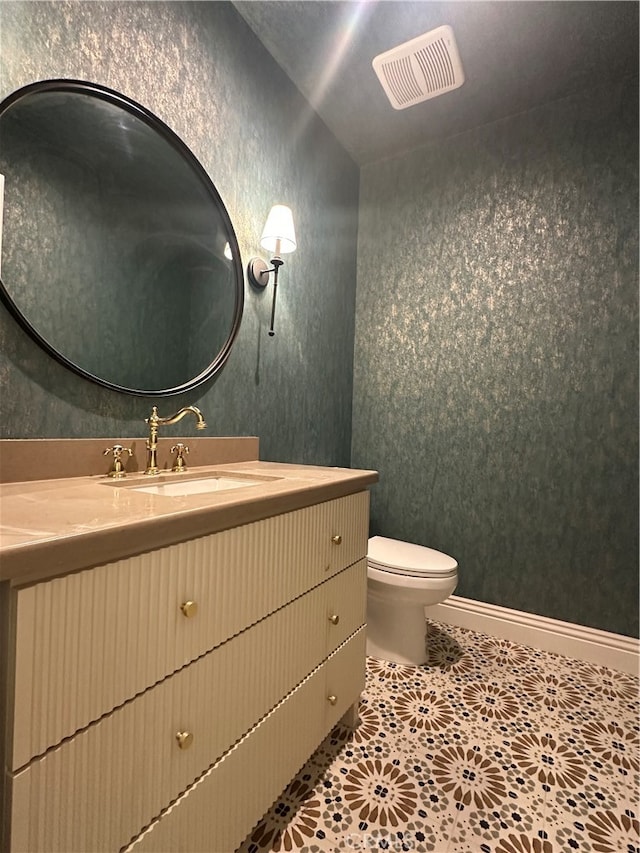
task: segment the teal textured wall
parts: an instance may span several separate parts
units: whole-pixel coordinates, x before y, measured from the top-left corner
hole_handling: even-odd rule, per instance
[[[198,404],[206,415],[210,435],[259,435],[264,459],[348,466],[350,457],[353,346],[359,170],[261,45],[230,3],[135,2],[7,2],[0,3],[0,98],[34,80],[62,77],[89,80],[117,90],[151,109],[185,141],[213,179],[234,224],[244,263],[259,252],[259,237],[270,206],[278,201],[291,204],[296,220],[298,251],[288,256],[280,277],[275,338],[267,337],[271,293],[256,293],[246,285],[244,318],[231,357],[219,378],[187,395],[157,400],[124,396],[101,388],[61,368],[29,339],[0,305],[0,436],[7,438],[121,436],[143,436],[151,405],[157,403],[161,414],[169,414],[188,402]],[[187,434],[192,425],[184,421],[166,433]]]
[[[381,480],[371,495],[373,532],[436,547],[456,557],[461,567],[458,595],[634,636],[638,630],[638,83],[627,81],[614,90],[584,93],[361,170],[352,465],[378,468]]]
[[[372,491],[373,531],[441,548],[460,560],[460,595],[622,633],[637,634],[638,573],[637,424],[637,322],[638,208],[637,85],[569,99],[359,171],[228,3],[0,2],[0,97],[31,81],[54,77],[85,78],[123,92],[151,109],[185,140],[213,179],[234,222],[244,262],[257,252],[259,234],[271,203],[286,201],[295,209],[299,248],[282,270],[275,338],[268,339],[269,299],[246,288],[245,313],[237,342],[221,377],[188,395],[158,401],[114,394],[69,373],[32,343],[0,305],[0,437],[144,436],[143,419],[156,402],[164,415],[189,402],[202,407],[212,435],[259,435],[262,458],[378,468],[382,479]],[[358,277],[356,351],[353,357],[356,272]],[[192,426],[184,421],[172,431],[184,434]]]

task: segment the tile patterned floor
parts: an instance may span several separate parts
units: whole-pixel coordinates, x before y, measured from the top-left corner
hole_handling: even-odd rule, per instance
[[[367,659],[367,686],[360,702],[360,725],[354,733],[340,726],[334,729],[240,848],[240,853],[287,851],[306,853],[383,850],[446,853],[560,853],[576,851],[640,853],[640,740],[638,678],[459,628],[430,622],[428,632],[429,660],[424,667],[411,667]]]

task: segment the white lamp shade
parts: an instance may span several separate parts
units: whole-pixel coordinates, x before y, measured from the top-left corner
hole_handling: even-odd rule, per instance
[[[270,252],[278,255],[292,252],[297,248],[292,212],[288,206],[278,204],[273,206],[270,211],[262,233],[260,243],[263,248]]]

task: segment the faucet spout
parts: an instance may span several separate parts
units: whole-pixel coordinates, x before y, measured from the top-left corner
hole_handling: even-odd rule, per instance
[[[150,422],[155,412],[157,425],[168,425],[173,424],[179,421],[188,414],[193,414],[196,419],[196,429],[203,429],[207,426],[201,411],[195,406],[182,407],[177,413],[169,417],[163,418],[157,416],[157,408],[153,407],[151,418],[145,420]]]
[[[146,445],[148,453],[147,466],[145,474],[150,475],[154,475],[159,473],[159,469],[157,464],[158,428],[161,426],[174,424],[179,421],[188,414],[193,414],[196,419],[196,429],[201,430],[207,426],[201,411],[195,406],[190,405],[182,408],[172,416],[163,418],[158,415],[157,407],[153,406],[151,416],[145,419],[145,423],[149,424],[149,435]]]

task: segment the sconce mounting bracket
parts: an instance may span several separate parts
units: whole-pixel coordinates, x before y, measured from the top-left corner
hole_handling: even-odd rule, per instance
[[[248,278],[251,285],[257,289],[262,290],[269,283],[270,273],[272,270],[262,258],[258,257],[254,257],[249,262],[247,268]]]

